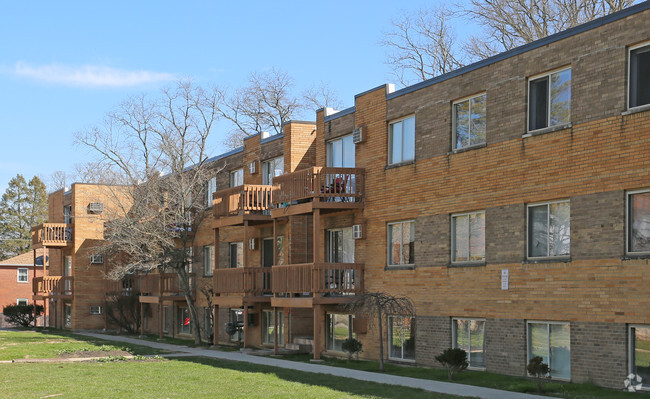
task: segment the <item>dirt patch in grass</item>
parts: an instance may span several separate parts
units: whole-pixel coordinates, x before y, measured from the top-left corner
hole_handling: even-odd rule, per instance
[[[88,350],[79,350],[81,351],[67,352],[59,354],[58,358],[62,359],[79,358],[111,357],[126,356],[132,355],[129,352],[122,350],[105,351],[97,350],[90,351]]]

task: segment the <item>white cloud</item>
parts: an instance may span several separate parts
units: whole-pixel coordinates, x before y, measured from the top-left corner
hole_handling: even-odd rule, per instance
[[[34,79],[40,81],[57,84],[80,87],[127,87],[172,80],[176,78],[173,74],[141,70],[130,71],[103,66],[93,65],[84,65],[75,67],[59,64],[54,64],[35,66],[20,62],[15,64],[12,72],[17,76]]]

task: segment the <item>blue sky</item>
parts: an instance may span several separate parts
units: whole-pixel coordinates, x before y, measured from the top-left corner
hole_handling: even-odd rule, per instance
[[[389,29],[391,18],[431,3],[423,1],[340,1],[318,2],[296,1],[232,2],[187,0],[183,2],[159,1],[116,1],[6,2],[0,6],[0,132],[3,140],[0,149],[0,193],[5,190],[7,182],[19,172],[29,178],[34,175],[45,177],[58,170],[72,172],[75,163],[82,163],[92,158],[86,149],[73,146],[73,133],[100,123],[105,114],[131,95],[142,93],[156,94],[159,88],[172,84],[177,78],[190,78],[200,85],[242,86],[251,72],[278,68],[292,76],[299,92],[321,81],[335,90],[346,107],[353,105],[354,95],[384,83],[396,82],[384,62],[386,49],[379,44],[383,31]],[[226,150],[221,143],[229,127],[222,123],[215,132],[211,145],[215,155]],[[306,115],[305,119],[313,120],[316,115]]]

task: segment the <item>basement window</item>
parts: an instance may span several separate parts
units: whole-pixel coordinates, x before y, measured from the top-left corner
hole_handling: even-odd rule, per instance
[[[630,48],[629,57],[629,91],[628,108],[633,108],[646,105],[650,105],[650,44],[646,43],[644,45]]]

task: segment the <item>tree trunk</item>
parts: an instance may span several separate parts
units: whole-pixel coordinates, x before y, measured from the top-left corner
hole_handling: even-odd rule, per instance
[[[195,306],[191,294],[189,279],[188,275],[184,268],[177,269],[177,273],[182,285],[184,295],[188,308],[190,315],[190,324],[192,327],[192,331],[194,339],[194,343],[197,345],[201,345],[201,336],[200,327],[198,323],[198,318]]]

